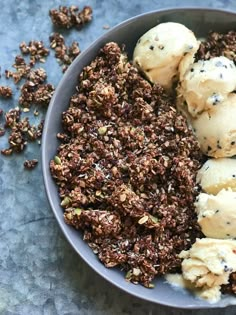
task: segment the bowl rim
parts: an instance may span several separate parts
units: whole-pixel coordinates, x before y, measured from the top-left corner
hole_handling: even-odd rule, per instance
[[[231,305],[230,303],[223,305],[215,305],[210,303],[206,305],[193,305],[189,304],[185,305],[171,305],[160,301],[156,301],[150,297],[144,297],[140,294],[131,290],[124,288],[121,283],[114,282],[109,276],[96,268],[88,258],[79,252],[66,230],[66,223],[61,222],[57,211],[51,197],[49,185],[47,178],[50,172],[46,160],[46,142],[47,132],[55,101],[60,93],[61,88],[70,76],[73,71],[73,65],[81,59],[101,41],[106,39],[108,33],[114,32],[122,26],[126,26],[135,20],[144,16],[148,15],[165,13],[168,14],[174,12],[188,11],[225,13],[234,16],[236,21],[236,10],[206,7],[190,6],[177,7],[171,6],[145,12],[124,20],[112,27],[106,32],[98,37],[97,39],[90,43],[86,49],[82,51],[80,55],[76,57],[60,80],[58,85],[49,104],[45,119],[42,137],[42,149],[41,153],[42,163],[43,180],[48,201],[63,234],[71,246],[87,265],[95,271],[99,275],[108,282],[124,292],[142,300],[154,303],[160,305],[180,309],[205,309],[224,308]]]

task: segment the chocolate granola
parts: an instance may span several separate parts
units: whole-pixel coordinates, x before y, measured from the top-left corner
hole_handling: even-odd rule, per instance
[[[74,26],[81,28],[85,23],[87,23],[92,20],[92,9],[90,6],[86,6],[81,10],[80,11],[78,6],[73,5],[68,7],[64,6],[59,6],[59,8],[57,9],[52,9],[49,11],[49,15],[51,18],[52,23],[56,26],[58,26],[64,28],[70,28]]]
[[[23,55],[30,55],[30,66],[34,66],[37,61],[44,63],[45,61],[45,59],[44,58],[48,56],[49,52],[49,49],[45,47],[43,41],[39,41],[33,40],[27,44],[24,42],[21,43],[19,47]]]
[[[24,165],[25,168],[29,170],[33,169],[37,166],[38,162],[38,161],[37,159],[34,159],[30,160],[25,160]]]
[[[20,85],[20,95],[18,100],[21,110],[17,109],[10,110],[5,116],[6,121],[5,126],[0,125],[0,137],[6,133],[6,129],[10,129],[10,133],[8,139],[9,147],[1,150],[1,154],[10,155],[14,152],[20,152],[24,150],[29,140],[32,141],[37,140],[41,137],[43,125],[43,120],[37,127],[29,125],[29,117],[21,118],[21,111],[25,113],[30,111],[32,105],[47,107],[51,99],[55,89],[53,85],[45,82],[47,78],[47,72],[42,68],[34,68],[36,62],[44,63],[46,58],[49,54],[49,49],[44,45],[43,41],[32,40],[27,43],[24,41],[19,44],[20,54],[15,57],[15,61],[12,66],[15,70],[5,70],[5,76],[7,79],[12,78],[17,85],[22,79],[24,83]],[[75,6],[66,7],[61,5],[58,10],[54,9],[50,10],[50,15],[53,23],[58,26],[69,28],[74,26],[81,27],[92,19],[92,7],[86,6],[81,10]],[[55,57],[61,62],[63,73],[80,52],[79,44],[74,40],[70,46],[65,45],[64,37],[58,33],[54,33],[50,38],[51,48],[55,50]],[[0,86],[0,97],[12,97],[12,91],[10,87],[6,86]],[[37,163],[36,160],[26,160],[24,164],[25,168],[31,169],[35,167]],[[34,116],[38,116],[39,112],[37,108],[34,111]],[[9,123],[13,120],[13,124]]]
[[[81,53],[78,42],[74,41],[72,42],[71,46],[66,46],[64,37],[59,33],[55,32],[57,33],[52,33],[49,38],[50,42],[50,47],[55,50],[55,56],[62,66],[62,71],[65,72],[74,59]]]
[[[98,56],[80,74],[76,93],[72,96],[68,110],[62,113],[63,133],[58,134],[61,144],[58,148],[57,156],[50,163],[51,174],[57,183],[66,222],[83,231],[84,239],[106,267],[120,266],[126,273],[126,279],[135,283],[140,283],[147,287],[152,287],[152,281],[155,276],[180,270],[181,260],[177,257],[181,251],[189,248],[196,238],[202,236],[198,225],[193,203],[198,191],[195,180],[197,171],[201,165],[202,157],[198,144],[184,117],[176,111],[173,99],[165,94],[164,90],[158,85],[152,85],[139,74],[137,69],[130,64],[121,48],[114,42],[105,45],[99,52]]]
[[[236,44],[235,46],[236,38],[236,32],[232,30],[224,34],[215,32],[210,32],[206,40],[201,42],[199,49],[196,55],[196,60],[203,59],[210,59],[211,57],[224,56],[232,60],[236,63]]]
[[[7,86],[0,86],[0,97],[7,98],[8,98],[12,97],[12,91],[11,87]]]
[[[15,58],[15,63],[12,65],[14,69],[15,67],[15,71],[7,70],[5,70],[5,75],[7,79],[11,78],[13,79],[15,84],[16,84],[19,82],[28,75],[31,69],[31,66],[27,64],[25,60],[21,55],[17,55]]]
[[[221,289],[222,293],[227,294],[227,293],[230,294],[236,294],[236,272],[235,272],[231,273],[231,274],[229,278],[229,283],[224,285],[222,285]]]
[[[40,123],[37,127],[30,124],[28,117],[21,118],[21,109],[10,109],[5,115],[5,128],[11,130],[8,139],[9,147],[0,151],[4,155],[11,155],[13,152],[18,153],[24,150],[26,146],[28,141],[34,141],[40,138],[42,134],[42,130],[43,122]]]

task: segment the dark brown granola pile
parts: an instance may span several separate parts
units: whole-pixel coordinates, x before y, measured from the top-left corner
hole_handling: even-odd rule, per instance
[[[62,71],[65,72],[74,59],[81,53],[78,42],[74,41],[72,42],[71,46],[67,46],[66,47],[64,38],[61,34],[57,33],[54,33],[49,36],[50,41],[50,47],[55,50],[55,56],[62,66]]]
[[[59,188],[59,192],[66,222],[84,231],[84,238],[106,267],[120,266],[126,273],[127,280],[150,287],[155,276],[179,270],[181,262],[177,255],[181,250],[188,249],[197,237],[201,236],[193,205],[197,192],[195,179],[202,157],[198,144],[192,132],[188,127],[186,121],[176,110],[172,99],[166,95],[160,86],[151,84],[141,77],[137,70],[126,59],[117,43],[108,43],[102,48],[94,61],[84,69],[80,75],[76,94],[72,96],[69,109],[61,115],[64,132],[57,135],[61,142],[56,157],[50,163],[51,172]]]
[[[4,149],[0,150],[3,155],[10,155],[14,152],[18,153],[23,151],[28,141],[34,141],[40,138],[42,134],[43,122],[40,123],[37,127],[29,123],[29,117],[21,118],[21,109],[12,109],[5,114],[5,128],[10,129],[10,134],[8,138],[9,148]]]
[[[49,11],[49,15],[51,18],[52,23],[56,26],[58,26],[64,28],[78,27],[80,28],[86,23],[92,20],[92,9],[90,6],[86,6],[81,10],[79,10],[79,7],[73,5],[68,7],[64,6],[59,6],[59,8],[57,9],[52,9]]]
[[[12,97],[12,91],[11,87],[7,86],[0,86],[0,97],[8,98]]]
[[[210,59],[211,57],[224,56],[232,60],[236,63],[236,44],[235,46],[236,38],[236,31],[231,31],[227,32],[229,33],[223,34],[215,32],[210,32],[206,40],[202,42],[201,43],[198,51],[196,55],[196,60],[205,59]]]

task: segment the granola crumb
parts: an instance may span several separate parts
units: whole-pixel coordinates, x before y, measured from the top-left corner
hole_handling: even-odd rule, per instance
[[[2,149],[1,152],[2,155],[9,156],[12,154],[13,150],[9,148],[7,149]]]
[[[103,29],[107,30],[110,29],[110,25],[106,24],[104,24],[103,27]]]
[[[0,127],[0,137],[1,137],[5,135],[5,131],[4,128]]]
[[[7,98],[8,98],[12,97],[12,91],[11,87],[7,86],[0,86],[0,97]]]
[[[30,160],[25,160],[24,165],[25,168],[29,170],[33,169],[37,166],[38,162],[38,161],[37,159],[34,159]]]

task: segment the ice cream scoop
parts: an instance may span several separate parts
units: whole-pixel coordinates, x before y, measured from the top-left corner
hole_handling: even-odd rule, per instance
[[[188,109],[188,112],[194,117],[204,111],[215,108],[227,98],[229,94],[235,90],[236,86],[236,67],[233,62],[233,61],[223,56],[219,57],[215,57],[208,60],[200,60],[196,63],[190,65],[184,75],[180,74],[181,81],[180,81],[177,94],[182,95]]]
[[[230,158],[222,158],[214,159],[214,158],[206,161],[198,172],[197,177],[197,181],[205,193],[216,195],[220,190],[229,188],[234,191],[236,191],[236,159]]]
[[[209,300],[210,301],[215,302],[220,299],[221,294],[220,291],[220,285],[228,283],[230,274],[236,271],[236,240],[221,240],[209,238],[204,238],[202,239],[197,239],[190,249],[186,251],[182,251],[178,257],[183,258],[182,267],[182,271],[184,279],[189,280],[196,287],[201,289],[200,296]]]
[[[225,239],[236,238],[236,192],[229,190],[222,189],[216,196],[204,193],[200,193],[195,204],[196,211],[198,215],[198,222],[204,235],[208,237],[220,239]]]
[[[191,120],[191,124],[198,140],[203,153],[209,156],[217,158],[222,157],[231,157],[236,154],[236,125],[235,121],[236,113],[236,94],[231,93],[224,102],[220,104],[217,108],[209,111],[205,111],[196,118]]]
[[[183,25],[178,23],[170,22],[162,23],[149,30],[139,39],[134,50],[133,59],[133,64],[142,71],[151,82],[158,83],[166,89],[170,89],[174,81],[178,74],[178,67],[180,62],[185,55],[194,55],[200,45],[193,32]]]

